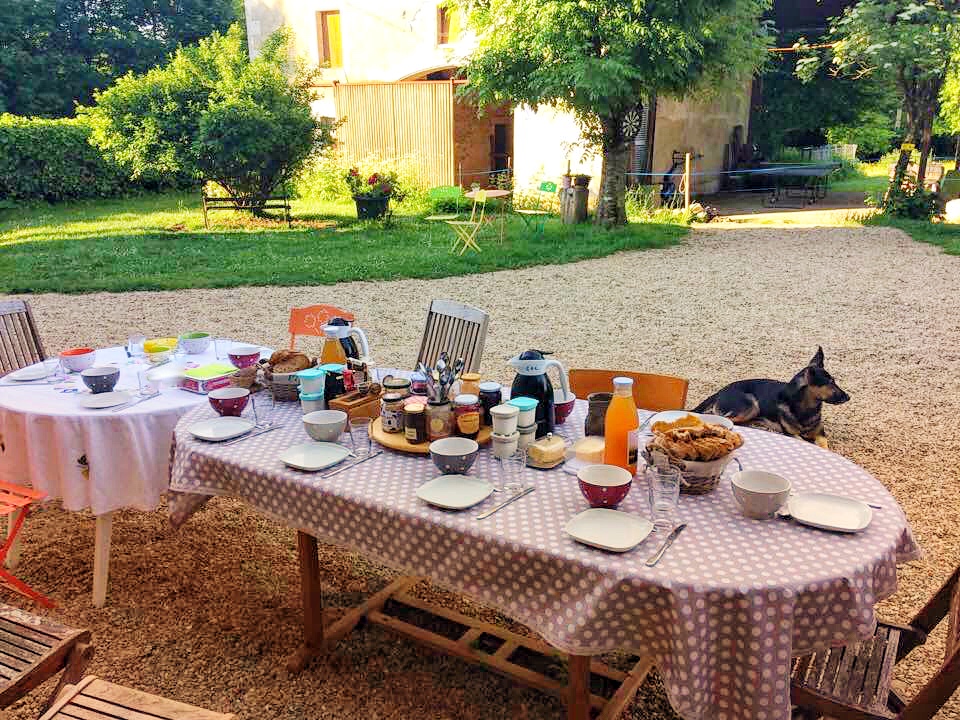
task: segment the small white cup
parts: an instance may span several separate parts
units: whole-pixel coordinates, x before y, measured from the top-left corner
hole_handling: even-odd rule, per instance
[[[503,436],[511,436],[517,431],[519,414],[519,408],[508,404],[502,404],[493,407],[490,412],[492,420],[493,429],[493,433]]]

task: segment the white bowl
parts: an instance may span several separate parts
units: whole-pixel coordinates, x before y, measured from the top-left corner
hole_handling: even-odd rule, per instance
[[[731,488],[734,497],[746,516],[757,519],[766,519],[772,517],[788,498],[792,486],[789,480],[773,473],[753,470],[741,470],[733,475],[731,479]]]
[[[208,348],[212,341],[212,336],[207,333],[194,332],[179,336],[178,345],[188,354],[203,354]],[[200,337],[189,337],[190,335],[198,336]]]
[[[78,373],[93,366],[96,358],[96,351],[91,349],[88,353],[66,355],[61,353],[59,357],[63,365],[68,371]]]
[[[306,431],[312,439],[323,442],[336,442],[340,437],[346,425],[347,419],[347,414],[339,410],[320,410],[306,414],[302,418]]]

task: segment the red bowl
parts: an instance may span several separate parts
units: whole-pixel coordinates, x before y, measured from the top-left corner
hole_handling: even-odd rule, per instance
[[[633,477],[629,471],[616,466],[595,464],[586,466],[580,469],[577,474],[581,492],[592,508],[615,508],[628,494],[632,483]]]
[[[208,400],[215,411],[222,416],[240,416],[248,402],[250,393],[248,389],[233,387],[228,387],[211,391],[208,395]]]
[[[572,392],[568,392],[565,399],[562,390],[556,390],[554,394],[554,403],[555,425],[563,424],[572,412],[576,401],[576,397]]]
[[[260,357],[260,348],[252,346],[243,346],[232,349],[228,352],[228,356],[232,364],[239,369],[251,367],[259,361]]]

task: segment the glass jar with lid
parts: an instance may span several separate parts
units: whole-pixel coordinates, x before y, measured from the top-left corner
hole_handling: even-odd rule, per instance
[[[454,398],[454,417],[456,434],[463,437],[474,439],[478,436],[481,420],[481,408],[477,394],[460,394]]]
[[[409,443],[418,444],[426,442],[428,438],[427,429],[427,419],[424,403],[407,403],[404,408],[404,434],[406,439]]]
[[[398,393],[385,393],[381,399],[381,413],[380,411],[382,429],[386,432],[391,433],[399,433],[404,431],[404,398]]]
[[[454,417],[452,407],[450,401],[446,399],[438,400],[430,399],[428,403],[426,411],[427,415],[428,439],[431,441],[448,437],[453,433]]]

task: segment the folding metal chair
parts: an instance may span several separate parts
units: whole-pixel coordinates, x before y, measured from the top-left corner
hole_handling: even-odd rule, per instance
[[[21,594],[47,607],[54,607],[55,603],[45,596],[31,588],[25,583],[17,578],[3,566],[8,553],[15,543],[18,535],[29,512],[31,504],[47,497],[46,493],[22,486],[0,482],[0,515],[13,519],[4,543],[0,548],[0,582],[4,582]]]
[[[544,230],[546,220],[551,214],[551,212],[541,207],[545,196],[555,195],[557,191],[557,186],[555,182],[546,181],[541,183],[538,189],[536,207],[532,209],[517,209],[515,212],[520,215],[527,227],[533,230],[535,234],[542,234]]]
[[[487,196],[486,191],[480,190],[475,193],[470,219],[462,221],[450,220],[446,221],[457,234],[450,252],[456,251],[457,247],[462,244],[459,254],[463,255],[469,247],[480,253],[480,246],[475,242],[480,229],[484,224],[484,220]]]
[[[288,329],[290,334],[290,350],[295,350],[296,338],[299,335],[317,337],[323,337],[323,328],[331,319],[339,317],[351,322],[355,322],[355,316],[350,312],[331,305],[322,304],[300,308],[292,308],[290,312]]]

